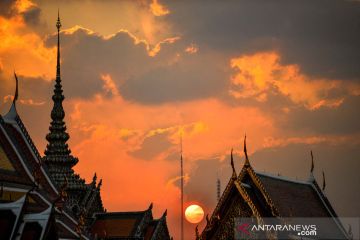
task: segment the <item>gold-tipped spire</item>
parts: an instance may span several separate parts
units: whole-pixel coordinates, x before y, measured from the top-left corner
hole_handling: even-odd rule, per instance
[[[61,25],[62,27],[59,15],[59,8],[58,10],[58,18],[56,24],[56,28],[57,26],[58,31],[60,31]]]
[[[73,173],[72,167],[76,165],[79,159],[71,155],[71,151],[67,142],[70,137],[66,130],[65,113],[63,106],[64,96],[61,82],[60,61],[60,30],[61,24],[59,14],[56,22],[57,32],[57,55],[56,76],[52,99],[53,101],[53,107],[51,111],[51,120],[48,134],[45,136],[48,143],[45,150],[45,155],[43,160],[51,176],[57,185],[61,186],[63,182],[62,174],[65,174],[68,178],[69,182],[69,186],[77,187],[78,183],[75,177],[71,177]]]

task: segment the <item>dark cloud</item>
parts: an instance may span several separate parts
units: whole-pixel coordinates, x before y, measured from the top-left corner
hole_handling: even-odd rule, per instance
[[[127,99],[147,104],[186,100],[214,96],[224,91],[229,76],[225,77],[228,61],[216,62],[208,53],[200,54],[191,54],[184,53],[185,45],[180,43],[161,45],[161,51],[154,57],[149,57],[146,43],[134,43],[135,39],[126,32],[120,32],[108,39],[91,33],[85,29],[79,29],[71,34],[61,34],[62,60],[61,64],[63,83],[67,95],[71,97],[78,97],[89,98],[102,91],[104,82],[100,79],[102,74],[110,74],[115,83],[119,88],[120,94]],[[57,38],[53,35],[46,42],[48,47],[54,46]]]
[[[313,132],[321,134],[345,134],[360,133],[360,112],[359,108],[360,104],[360,96],[348,96],[340,106],[336,108],[321,108],[314,111],[311,111],[303,107],[296,107],[291,110],[287,115],[287,117],[285,117],[278,122],[281,127],[288,129],[295,129],[299,130],[303,132]]]
[[[21,75],[17,75],[19,82],[19,101],[25,101],[31,99],[35,103],[46,102],[50,100],[51,98],[54,81],[48,81],[41,78],[26,77]],[[0,82],[2,82],[0,90],[0,98],[1,102],[5,101],[4,97],[9,95],[13,96],[15,91],[15,78],[12,76],[8,78],[2,74],[0,74]],[[11,100],[6,100],[7,102],[6,107],[10,104]]]
[[[129,99],[132,99],[144,103],[155,103],[190,100],[191,99],[198,99],[217,96],[224,91],[229,76],[225,77],[226,75],[224,70],[225,66],[222,69],[213,62],[208,60],[200,54],[199,56],[184,56],[192,59],[184,59],[177,63],[170,66],[163,66],[150,70],[143,75],[131,78],[124,84],[123,89],[124,96]]]
[[[1,0],[0,3],[0,15],[6,17],[10,17],[15,13],[16,13],[15,9],[13,7],[16,2],[16,0]]]
[[[141,148],[135,151],[129,153],[131,154],[131,155],[141,159],[145,159],[150,160],[152,159],[159,154],[163,152],[167,149],[173,145],[169,140],[168,138],[168,134],[166,131],[165,133],[161,133],[150,136],[145,138],[140,147]]]
[[[105,39],[98,35],[90,33],[85,29],[79,29],[71,34],[61,34],[61,64],[63,84],[66,89],[66,94],[70,97],[77,97],[90,98],[96,93],[102,92],[104,83],[101,79],[101,74],[110,74],[114,81],[119,87],[131,76],[142,73],[152,65],[152,59],[147,55],[146,46],[142,43],[135,44],[133,39],[127,32],[120,32],[109,39]],[[54,35],[47,40],[47,46],[51,47],[56,44],[56,36]]]
[[[211,1],[204,4],[200,1],[183,1],[179,2],[167,1],[166,5],[173,11],[170,15],[166,16],[174,25],[177,30],[183,34],[184,38],[190,39],[202,46],[206,45],[210,48],[228,52],[235,55],[252,52],[276,49],[280,51],[285,63],[299,63],[304,72],[310,75],[344,79],[360,79],[360,69],[357,65],[360,61],[360,11],[360,3],[355,1],[342,1],[332,0],[327,2],[321,1],[227,1],[226,3],[218,1]]]
[[[41,13],[41,9],[38,7],[34,7],[36,6],[32,7],[23,13],[23,17],[26,23],[32,26],[38,27],[36,26],[41,23],[42,25],[40,18]]]

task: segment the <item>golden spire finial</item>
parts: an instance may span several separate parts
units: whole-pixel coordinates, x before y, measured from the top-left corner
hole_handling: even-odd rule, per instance
[[[61,27],[62,26],[60,21],[59,12],[59,8],[58,10],[58,18],[56,24],[56,26],[57,28],[59,32]]]

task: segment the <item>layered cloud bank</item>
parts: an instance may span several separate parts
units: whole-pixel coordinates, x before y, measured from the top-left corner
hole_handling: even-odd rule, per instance
[[[179,181],[180,134],[183,139],[186,179],[185,202],[202,204],[207,214],[212,211],[216,200],[216,178],[220,178],[224,187],[230,175],[229,154],[231,148],[235,149],[236,168],[240,169],[243,161],[242,144],[243,136],[247,133],[250,158],[256,169],[306,179],[310,165],[309,151],[314,149],[317,173],[324,169],[328,180],[327,193],[341,216],[355,216],[360,214],[360,209],[355,203],[360,201],[360,196],[342,185],[352,186],[360,181],[357,173],[359,153],[360,90],[359,53],[359,3],[354,1],[329,1],[325,9],[321,1],[314,1],[309,5],[292,4],[275,2],[260,4],[247,1],[221,3],[214,1],[206,5],[200,2],[155,1],[126,1],[101,4],[97,1],[82,3],[75,1],[60,6],[63,23],[61,34],[61,63],[67,126],[71,137],[70,144],[72,151],[81,160],[75,169],[88,180],[95,171],[104,179],[103,197],[105,205],[109,210],[128,210],[145,209],[150,202],[154,202],[157,216],[168,207],[171,233],[176,237],[179,218]],[[45,136],[50,119],[51,99],[56,60],[56,47],[55,22],[58,3],[47,1],[5,1],[0,3],[0,106],[2,115],[9,107],[14,89],[13,70],[17,71],[20,81],[19,111],[40,150],[45,148]],[[186,224],[187,236],[193,237],[194,225]],[[339,13],[344,17],[332,18]]]

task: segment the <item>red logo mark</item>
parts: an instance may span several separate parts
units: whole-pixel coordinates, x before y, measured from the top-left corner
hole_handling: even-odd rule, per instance
[[[237,230],[242,232],[249,236],[250,236],[250,232],[248,231],[250,224],[246,223],[245,223],[241,224],[241,225],[237,227]]]

